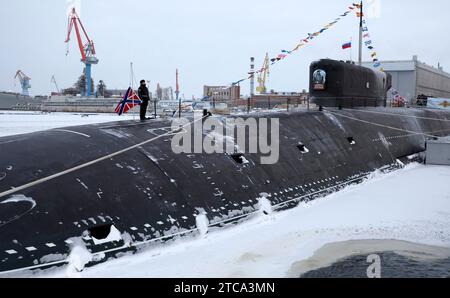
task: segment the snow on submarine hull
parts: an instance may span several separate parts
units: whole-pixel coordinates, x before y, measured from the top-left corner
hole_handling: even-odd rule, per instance
[[[450,112],[428,110],[374,108],[361,110],[333,110],[321,112],[275,113],[255,117],[280,118],[280,156],[278,164],[262,165],[258,154],[245,154],[246,163],[237,163],[229,154],[174,154],[171,147],[170,121],[158,121],[145,123],[123,122],[73,127],[0,138],[0,275],[17,274],[22,270],[47,268],[66,264],[72,248],[81,242],[93,255],[92,264],[172,238],[197,233],[196,216],[202,213],[207,217],[210,225],[220,227],[229,223],[234,223],[258,211],[258,200],[263,192],[275,209],[292,208],[300,202],[329,194],[351,183],[357,183],[376,169],[393,169],[402,167],[398,160],[425,150],[426,139],[431,136],[444,136],[450,134]],[[110,238],[114,231],[119,236]]]

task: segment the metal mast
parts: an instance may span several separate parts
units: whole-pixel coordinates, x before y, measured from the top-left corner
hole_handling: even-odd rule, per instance
[[[255,59],[256,58],[252,57],[250,59],[251,62],[250,67],[250,93],[251,97],[253,97],[255,93],[255,81],[254,77],[255,71]]]
[[[178,115],[180,119],[181,117],[181,98],[179,96],[180,91],[179,84],[179,73],[177,68],[176,71],[176,92],[175,90],[176,98],[177,102],[178,100],[179,105],[178,110]]]
[[[255,78],[254,80],[255,74],[255,59],[256,58],[252,57],[250,59],[251,64],[250,65],[250,96],[247,103],[247,113],[250,113],[250,107],[251,99],[253,98],[255,90]]]
[[[363,40],[363,3],[361,0],[360,5],[360,14],[359,35],[359,55],[358,62],[361,67],[362,65],[362,58]]]

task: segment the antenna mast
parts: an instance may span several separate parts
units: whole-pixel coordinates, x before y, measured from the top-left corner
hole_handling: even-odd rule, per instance
[[[360,16],[359,33],[359,57],[358,62],[361,67],[362,65],[362,58],[363,40],[363,3],[361,0],[360,5],[360,11],[359,18]]]
[[[177,100],[179,105],[178,110],[178,115],[180,119],[181,117],[181,107],[182,109],[181,98],[179,96],[180,92],[179,81],[179,72],[177,68],[176,71],[176,90],[175,92],[176,96],[176,100]]]

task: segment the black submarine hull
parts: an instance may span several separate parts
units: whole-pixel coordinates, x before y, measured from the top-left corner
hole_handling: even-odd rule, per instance
[[[174,154],[171,149],[170,120],[145,123],[122,122],[57,129],[24,135],[0,138],[0,274],[16,274],[21,270],[46,268],[65,264],[75,241],[82,241],[88,250],[95,254],[94,263],[159,242],[185,235],[198,233],[196,226],[196,215],[205,212],[211,226],[221,226],[238,221],[258,211],[258,198],[265,192],[275,209],[290,208],[303,201],[326,195],[350,184],[359,182],[374,170],[400,168],[398,160],[425,150],[426,138],[450,135],[450,112],[429,110],[372,108],[374,109],[293,113],[278,113],[256,117],[280,118],[280,158],[278,163],[271,165],[260,164],[258,154],[244,154],[249,163],[239,164],[228,154]],[[121,240],[98,244],[94,243],[93,234],[108,234],[112,225],[122,234]],[[308,149],[299,148],[299,143]]]

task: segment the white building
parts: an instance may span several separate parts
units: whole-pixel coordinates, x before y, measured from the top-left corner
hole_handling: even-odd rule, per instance
[[[444,71],[441,66],[435,67],[431,66],[419,61],[417,56],[413,56],[413,60],[397,61],[381,61],[381,67],[388,73],[392,75],[393,84],[393,88],[399,92],[401,96],[407,98],[410,102],[415,103],[418,96],[423,95],[429,97],[450,98],[450,74]],[[364,62],[363,65],[370,68],[373,67],[373,62]]]

